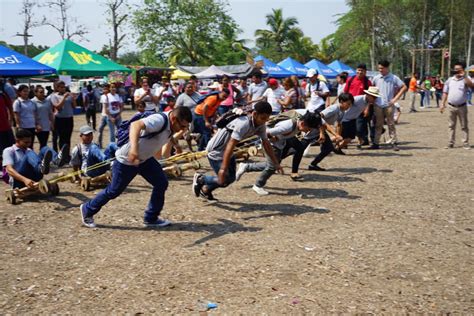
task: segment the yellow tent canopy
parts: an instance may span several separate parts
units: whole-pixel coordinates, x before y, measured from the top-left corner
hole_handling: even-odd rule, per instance
[[[190,79],[190,78],[192,74],[190,73],[185,72],[180,69],[176,69],[176,67],[172,66],[169,68],[174,69],[172,73],[171,78],[172,80],[181,79]]]

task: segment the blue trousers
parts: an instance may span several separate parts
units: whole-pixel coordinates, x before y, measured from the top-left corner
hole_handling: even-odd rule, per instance
[[[117,149],[116,143],[110,143],[106,148],[103,153],[97,145],[93,144],[92,145],[89,151],[87,159],[87,167],[100,163],[113,157],[115,157],[115,152]],[[87,170],[86,175],[90,177],[96,177],[105,173],[109,168],[108,164],[105,166],[91,170]]]
[[[115,142],[115,124],[107,117],[109,116],[101,116],[101,121],[99,127],[99,135],[98,140],[100,148],[103,148],[103,144],[102,142],[103,136],[103,132],[106,126],[110,127],[109,128],[109,142],[111,143]],[[118,123],[117,121],[116,124]]]
[[[17,167],[16,171],[23,176],[28,178],[36,182],[41,180],[43,178],[43,174],[41,172],[41,163],[44,156],[47,151],[52,151],[54,160],[58,155],[50,148],[45,146],[41,149],[39,154],[37,154],[33,151],[28,151],[24,157],[19,161],[19,167]],[[13,188],[21,188],[25,186],[24,183],[13,179]]]
[[[226,187],[235,181],[236,177],[236,161],[234,156],[232,156],[227,170],[227,174],[223,185],[219,185],[217,180],[218,180],[217,176],[211,176],[205,175],[203,182],[208,187],[208,192],[212,192],[214,190],[219,187]],[[217,175],[220,169],[222,164],[222,160],[215,160],[208,158],[210,165],[216,174]]]
[[[198,150],[201,151],[205,150],[208,143],[211,138],[212,131],[213,130],[206,127],[204,117],[201,115],[196,115],[194,119],[194,132],[196,133],[200,133],[201,137],[199,143]]]
[[[153,186],[152,193],[147,207],[144,214],[144,220],[151,222],[156,221],[164,205],[165,195],[168,185],[168,180],[157,160],[153,157],[136,166],[131,166],[115,161],[112,167],[112,182],[93,199],[84,204],[84,208],[87,217],[91,217],[99,212],[101,208],[111,200],[121,195],[131,181],[139,174],[149,183]]]
[[[217,110],[217,111],[219,115],[220,116],[221,116],[226,113],[234,107],[230,106],[224,106],[220,105]]]

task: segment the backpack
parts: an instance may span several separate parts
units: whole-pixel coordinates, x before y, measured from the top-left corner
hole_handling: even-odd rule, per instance
[[[151,111],[144,111],[146,112],[136,114],[129,120],[123,121],[119,126],[116,133],[117,142],[117,146],[120,147],[128,143],[129,141],[130,124],[138,120],[142,119],[154,114],[162,116],[165,122],[161,129],[159,131],[150,133],[140,136],[140,138],[144,138],[149,139],[159,134],[165,130],[168,125],[168,118],[166,114],[162,113],[158,113]]]
[[[348,92],[353,81],[356,76],[351,76],[353,77],[350,77],[346,84],[346,88],[344,90],[347,90]],[[364,90],[367,90],[369,87],[369,80],[365,75],[364,77]]]
[[[317,79],[316,87],[315,91],[319,91],[320,85],[320,81],[321,80]],[[308,86],[308,90],[311,95],[311,84],[312,86],[311,82]],[[323,96],[325,97],[321,97],[325,102],[327,98],[327,97],[328,96]]]
[[[218,128],[224,128],[231,122],[237,118],[242,116],[246,116],[249,112],[245,111],[239,111],[238,109],[234,109],[225,113],[216,120],[215,123]]]
[[[207,98],[211,96],[217,95],[221,92],[219,91],[214,91],[202,96],[197,100],[196,104],[198,105],[204,102]]]
[[[283,121],[290,120],[288,119],[292,120],[293,124],[292,132],[288,133],[283,136],[287,136],[295,132],[297,125],[297,121],[303,117],[303,115],[302,115],[295,110],[288,110],[290,111],[283,112],[274,116],[273,115],[267,123],[267,128],[272,128],[276,126],[279,123]]]

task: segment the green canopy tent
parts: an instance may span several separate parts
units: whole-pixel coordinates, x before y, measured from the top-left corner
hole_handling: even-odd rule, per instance
[[[118,71],[119,72],[130,73],[131,70],[87,49],[69,40],[65,39],[49,49],[34,57],[33,59],[41,63],[49,66],[57,70],[58,75],[67,75],[77,77],[100,76],[105,76],[112,72]]]

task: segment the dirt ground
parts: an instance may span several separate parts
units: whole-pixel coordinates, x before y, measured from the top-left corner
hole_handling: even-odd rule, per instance
[[[142,215],[150,194],[150,187],[140,176],[134,180],[123,195],[107,204],[96,217],[98,229],[88,229],[80,226],[79,205],[99,191],[84,192],[70,182],[61,183],[59,197],[30,199],[15,206],[0,201],[0,314],[83,314],[87,313],[118,314],[158,313],[195,314],[202,312],[199,301],[217,303],[217,308],[207,313],[228,314],[291,314],[412,312],[474,314],[473,254],[474,240],[473,150],[462,150],[459,133],[456,149],[443,149],[447,142],[447,114],[442,115],[434,108],[415,114],[407,114],[408,105],[403,101],[404,113],[397,127],[401,150],[359,151],[352,145],[345,156],[330,155],[321,165],[329,170],[325,172],[306,171],[309,158],[302,160],[303,182],[292,182],[288,176],[275,175],[268,183],[269,196],[259,197],[250,188],[258,174],[246,174],[241,181],[215,193],[218,202],[208,203],[195,198],[191,193],[192,171],[177,181],[171,179],[162,216],[174,222],[171,227],[157,230],[142,228]],[[84,121],[83,116],[76,118],[76,131]],[[470,108],[469,121],[474,122],[474,108]],[[288,173],[291,160],[283,161]]]

